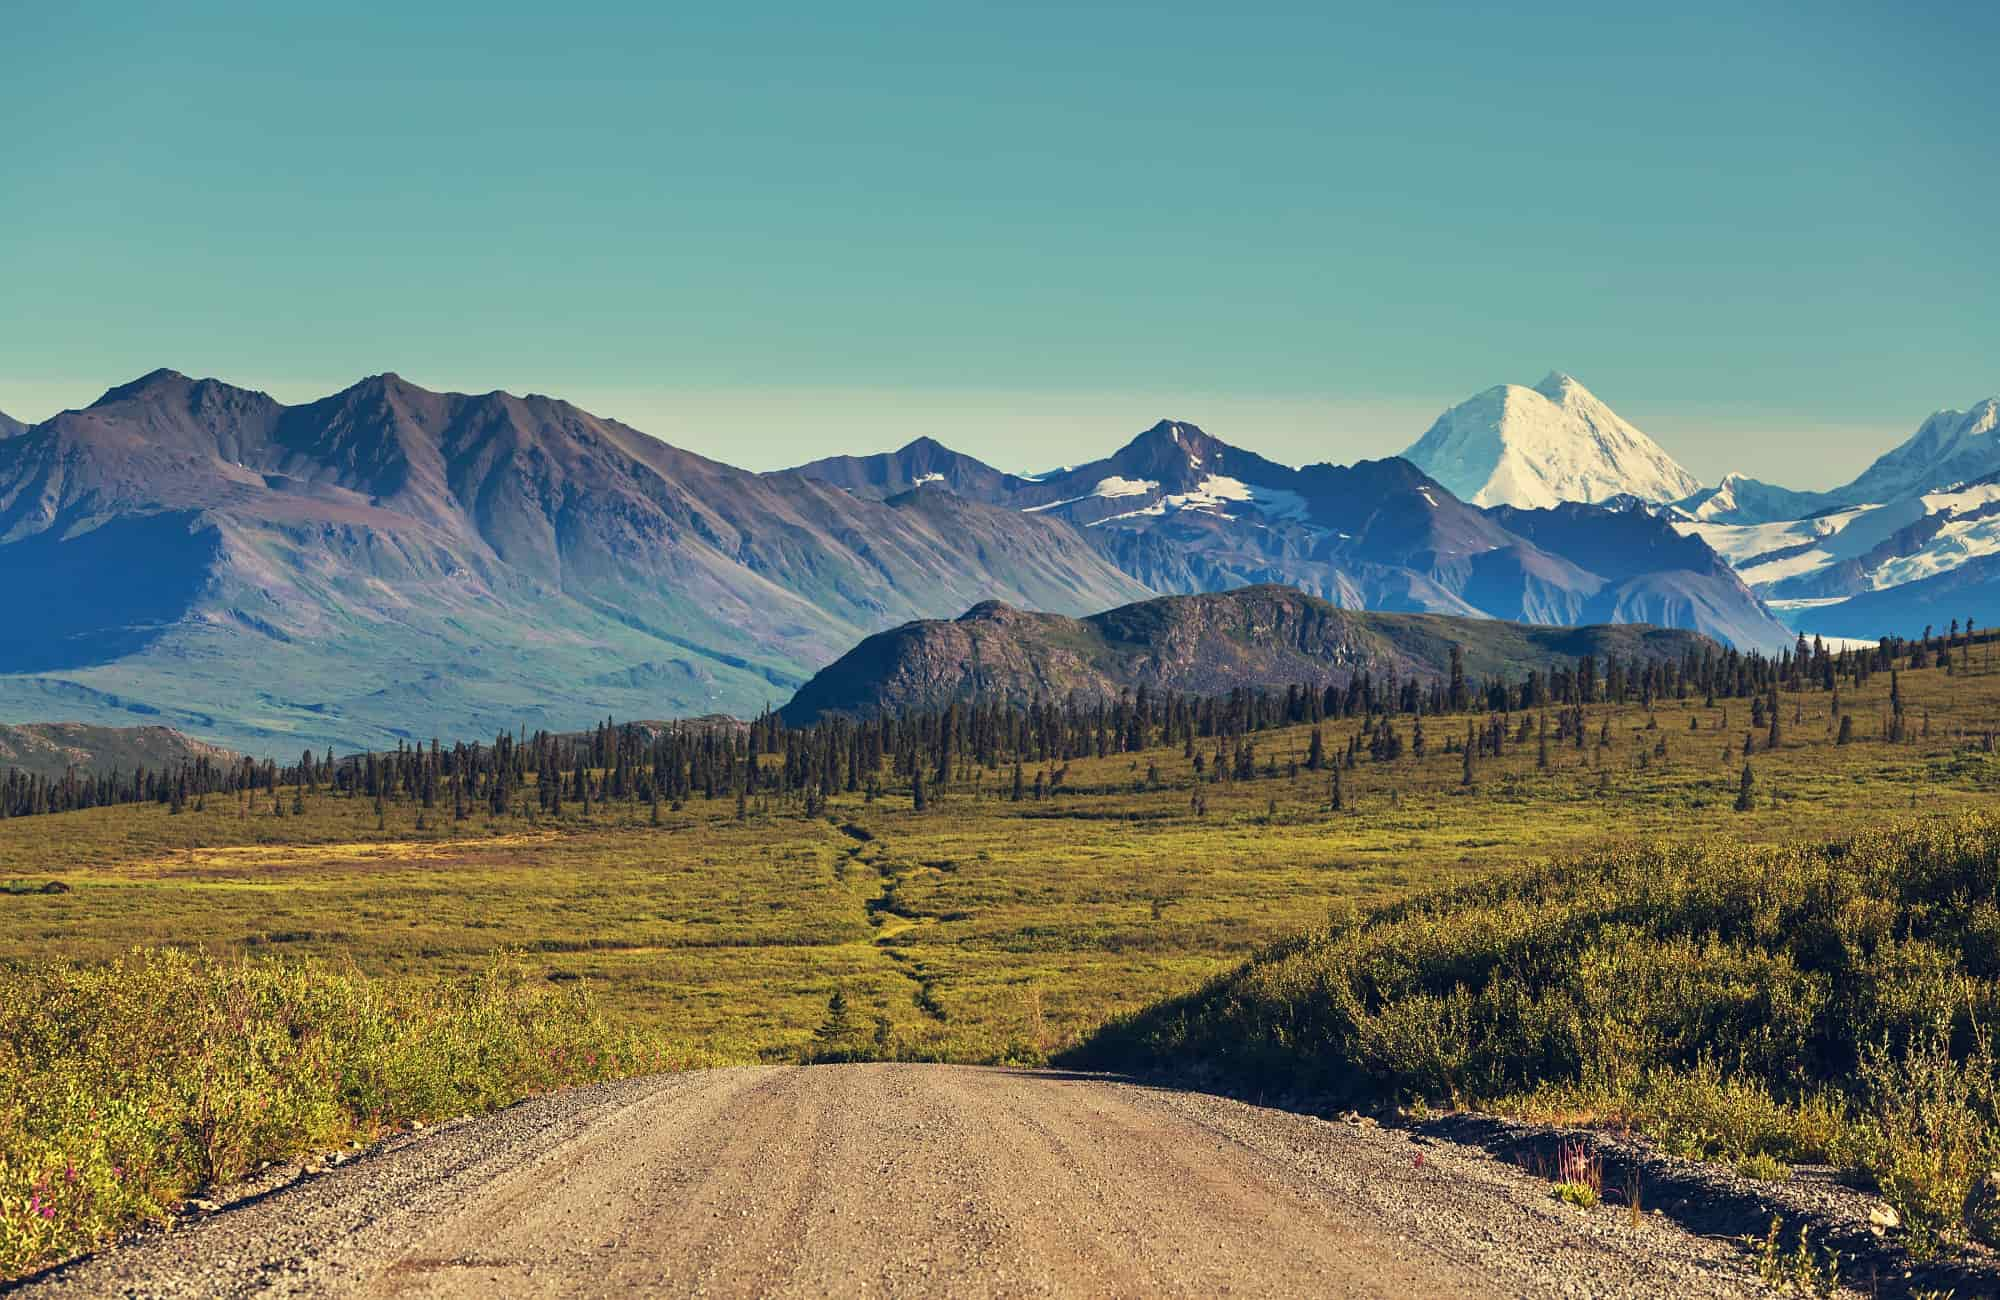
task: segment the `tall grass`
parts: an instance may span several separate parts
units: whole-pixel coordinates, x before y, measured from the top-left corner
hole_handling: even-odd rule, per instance
[[[555,1086],[665,1068],[675,1063],[657,1044],[609,1027],[577,988],[555,989],[502,962],[475,979],[429,984],[418,994],[298,959],[214,959],[172,949],[141,949],[105,966],[45,962],[0,970],[0,1279],[91,1246],[138,1221],[160,1218],[185,1197],[274,1159],[375,1135],[391,1125],[489,1109]]]
[[[1719,843],[1610,853],[1590,860],[1527,869],[1406,902],[1281,945],[1199,990],[1110,1025],[1072,1055],[1076,1063],[1119,1068],[1202,1067],[1245,1089],[1279,1093],[1362,1094],[1609,1118],[1649,1130],[1689,1156],[1833,1160],[1869,1171],[1901,1214],[1919,1253],[1950,1246],[1980,1229],[1979,1197],[2000,1164],[2000,1094],[1988,1030],[2000,1017],[2000,820],[1978,818],[1906,824],[1835,844],[1777,849]]]

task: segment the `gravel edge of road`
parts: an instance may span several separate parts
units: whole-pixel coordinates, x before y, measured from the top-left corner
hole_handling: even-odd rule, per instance
[[[1808,1229],[1814,1244],[1842,1255],[1842,1277],[1873,1296],[1894,1297],[1926,1292],[1953,1293],[1961,1300],[2000,1295],[2000,1253],[1971,1246],[1957,1258],[1920,1263],[1911,1260],[1892,1229],[1886,1231],[1871,1221],[1871,1211],[1883,1204],[1879,1195],[1830,1166],[1797,1166],[1790,1181],[1772,1182],[1748,1178],[1721,1164],[1672,1156],[1642,1135],[1605,1129],[1538,1123],[1473,1110],[1423,1118],[1405,1117],[1388,1108],[1367,1116],[1319,1098],[1271,1097],[1230,1090],[1204,1075],[1161,1073],[1125,1077],[1152,1085],[1206,1093],[1320,1118],[1404,1131],[1416,1137],[1484,1151],[1533,1175],[1556,1168],[1559,1149],[1566,1143],[1580,1143],[1602,1163],[1607,1204],[1622,1206],[1628,1177],[1637,1174],[1645,1210],[1656,1210],[1689,1234],[1737,1243],[1764,1238],[1774,1217],[1781,1221],[1783,1241],[1789,1249],[1801,1227]]]

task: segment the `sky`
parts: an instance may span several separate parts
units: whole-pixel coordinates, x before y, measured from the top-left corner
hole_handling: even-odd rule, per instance
[[[38,420],[161,365],[303,400],[388,369],[431,388],[553,393],[692,449],[760,470],[930,435],[1010,470],[1087,460],[1169,416],[1292,463],[1395,454],[1449,405],[1492,385],[1570,371],[1706,480],[1734,470],[1805,488],[1844,482],[1933,411],[2000,394],[1999,6],[1968,3],[1398,4],[886,4],[362,3],[323,7],[192,1],[10,7],[0,77],[0,411]]]

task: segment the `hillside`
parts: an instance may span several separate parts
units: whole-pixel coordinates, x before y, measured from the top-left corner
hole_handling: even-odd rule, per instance
[[[688,453],[549,397],[436,393],[384,374],[316,402],[289,408],[260,393],[160,370],[0,443],[0,577],[20,607],[38,612],[0,628],[0,717],[70,716],[112,725],[139,714],[258,752],[393,746],[398,739],[585,725],[598,718],[754,712],[868,633],[916,617],[943,615],[990,597],[1077,614],[1150,594],[1066,524],[928,489],[876,502],[797,475],[757,475]]]
[[[1972,1236],[2000,1246],[2000,1226],[1980,1185],[1996,1158],[1994,1057],[1976,1031],[2000,1004],[1991,943],[2000,823],[1975,819],[1912,821],[1828,844],[1751,847],[1726,840],[1598,851],[1572,862],[1527,866],[1332,924],[1276,946],[1203,987],[1111,1024],[1071,1054],[1069,1063],[1093,1070],[1197,1072],[1249,1093],[1332,1097],[1339,1104],[1392,1100],[1618,1118],[1674,1151],[1733,1162],[1846,1162],[1870,1175],[1897,1210],[1915,1254],[1956,1247]]]
[[[155,771],[176,767],[183,762],[203,758],[221,762],[237,757],[231,751],[199,741],[165,726],[107,727],[68,722],[13,725],[0,724],[0,773],[10,769],[47,777],[59,777],[72,768],[95,776],[115,772],[129,774],[141,767]]]
[[[1521,674],[1585,654],[1677,659],[1715,646],[1697,633],[1640,626],[1551,627],[1449,616],[1352,611],[1282,586],[1268,584],[1227,593],[1157,598],[1080,619],[1017,610],[996,602],[981,603],[954,621],[916,621],[869,638],[806,683],[782,711],[789,722],[805,724],[826,711],[860,715],[982,696],[1012,700],[1112,697],[1140,687],[1206,695],[1279,683],[1343,684],[1358,673],[1437,679],[1448,675],[1453,648],[1460,648],[1468,678]]]

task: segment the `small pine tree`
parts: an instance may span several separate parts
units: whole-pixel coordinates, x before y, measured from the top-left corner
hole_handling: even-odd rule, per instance
[[[1752,811],[1754,807],[1754,778],[1751,766],[1746,760],[1742,768],[1738,793],[1734,806],[1735,811],[1741,813]]]
[[[911,788],[914,812],[924,812],[927,807],[927,800],[921,762],[912,768],[912,779]]]
[[[1852,715],[1842,715],[1837,737],[1836,744],[1844,746],[1852,743],[1853,737]]]
[[[1344,810],[1344,794],[1341,767],[1337,764],[1332,768],[1330,787],[1330,805],[1332,810],[1337,812]]]
[[[840,1059],[848,1054],[855,1031],[855,1024],[843,990],[837,988],[829,998],[826,1017],[814,1033],[815,1055],[821,1059]]]

